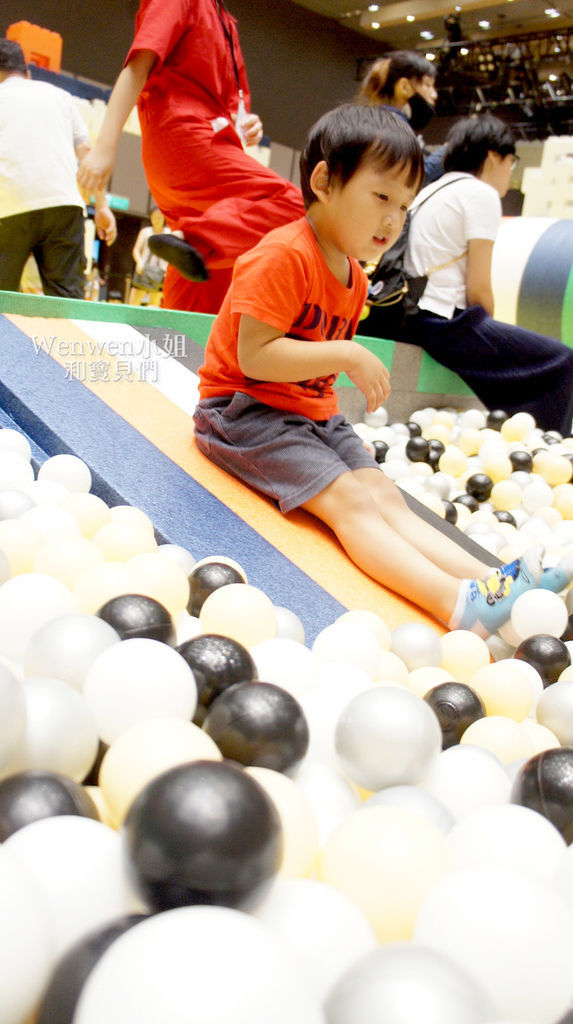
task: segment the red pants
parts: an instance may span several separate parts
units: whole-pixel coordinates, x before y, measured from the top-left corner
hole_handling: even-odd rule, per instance
[[[212,313],[217,313],[231,281],[233,263],[240,254],[249,250],[270,230],[304,215],[304,207],[299,189],[256,161],[244,151],[234,130],[230,125],[214,133],[210,122],[190,117],[159,126],[148,122],[142,110],[143,160],[150,191],[172,230],[181,229],[186,238],[205,258],[211,276],[207,282],[196,284],[183,279],[171,266],[167,271],[163,292],[164,307]]]

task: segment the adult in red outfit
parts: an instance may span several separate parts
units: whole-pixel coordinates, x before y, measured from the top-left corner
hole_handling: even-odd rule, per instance
[[[108,184],[122,130],[132,108],[137,102],[142,134],[142,156],[149,189],[175,235],[162,236],[155,251],[171,263],[164,283],[163,306],[216,313],[228,288],[235,258],[249,249],[270,230],[305,214],[299,189],[248,155],[242,146],[257,144],[263,135],[260,119],[250,112],[250,94],[235,21],[221,0],[141,0],[135,23],[135,38],[111,95],[100,134],[89,156],[81,164],[78,177],[81,187],[93,188]]]

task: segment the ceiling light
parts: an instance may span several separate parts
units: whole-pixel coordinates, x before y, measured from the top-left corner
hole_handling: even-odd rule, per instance
[[[547,17],[552,18],[557,18],[561,16],[561,12],[554,8],[547,8],[544,13]]]
[[[460,50],[460,54],[463,56],[465,56],[469,54],[469,49],[466,47],[462,47]]]
[[[372,12],[376,12],[380,9],[378,4],[370,4],[368,7],[368,11]]]
[[[482,20],[478,22],[479,27],[484,30],[488,30],[491,26],[489,21],[485,20]]]
[[[409,22],[414,22],[415,20],[415,15],[411,14],[406,16],[406,21]]]
[[[434,61],[436,58],[436,54],[433,52],[428,52],[425,54],[425,58],[429,61]]]
[[[430,40],[434,38],[434,34],[429,30],[422,30],[420,33],[421,38],[425,39],[426,40]]]
[[[379,29],[380,27],[380,23],[378,22],[373,21],[371,24],[371,28],[374,29]]]
[[[548,77],[550,82],[551,81],[554,82],[558,80],[558,76],[555,74],[550,74]]]

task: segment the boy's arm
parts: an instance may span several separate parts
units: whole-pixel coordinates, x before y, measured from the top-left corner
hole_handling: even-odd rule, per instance
[[[375,411],[386,399],[390,391],[388,371],[382,362],[372,353],[358,343],[348,339],[315,342],[285,337],[275,328],[243,313],[240,319],[238,339],[238,360],[241,371],[244,375],[253,379],[271,382],[296,382],[329,375],[333,373],[345,372],[367,399],[367,412]]]
[[[494,303],[491,279],[491,270],[493,250],[493,242],[487,239],[470,239],[468,246],[467,268],[466,275],[466,298],[468,305],[480,304],[490,316],[493,316]]]
[[[105,189],[113,168],[118,144],[126,120],[136,103],[157,58],[156,54],[150,50],[141,50],[136,53],[119,75],[110,97],[98,139],[90,153],[83,159],[78,172],[78,182],[81,188],[90,189]]]

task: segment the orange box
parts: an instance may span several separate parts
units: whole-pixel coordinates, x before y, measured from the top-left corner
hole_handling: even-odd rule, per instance
[[[32,63],[55,72],[59,72],[61,68],[61,63],[63,40],[60,34],[25,21],[21,21],[8,26],[6,33],[6,38],[18,42],[22,48],[27,63]]]

